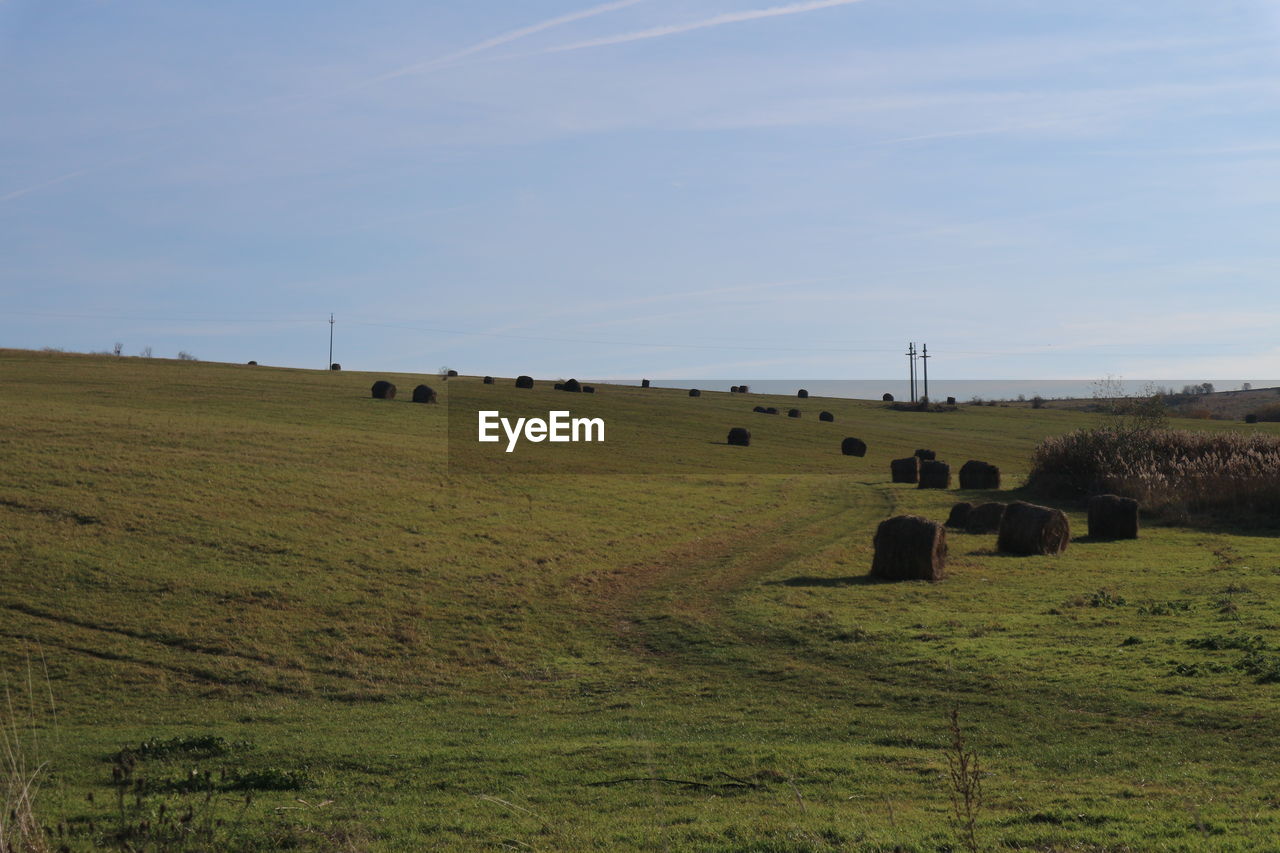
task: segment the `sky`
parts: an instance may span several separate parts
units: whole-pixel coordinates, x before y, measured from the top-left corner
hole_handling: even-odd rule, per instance
[[[168,3],[149,0],[0,0],[0,346],[126,353],[323,368],[333,313],[334,357],[345,369],[605,377],[870,378],[905,374],[907,342],[928,343],[932,378],[1280,377],[1280,1],[1044,2],[1017,0],[589,0]]]

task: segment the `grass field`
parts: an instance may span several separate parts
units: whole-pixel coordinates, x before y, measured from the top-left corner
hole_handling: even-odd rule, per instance
[[[373,375],[0,350],[0,670],[5,675],[7,740],[31,770],[44,762],[34,808],[52,832],[51,849],[592,850],[807,851],[960,849],[946,779],[951,708],[985,773],[976,835],[982,850],[1275,850],[1280,833],[1280,530],[1147,527],[1138,542],[1088,542],[1079,507],[1067,507],[1077,539],[1060,557],[1012,558],[994,553],[994,537],[950,532],[949,577],[940,584],[867,582],[876,522],[903,511],[943,520],[953,501],[987,496],[889,484],[888,460],[927,446],[957,467],[971,457],[999,464],[1012,500],[1038,440],[1097,421],[1077,411],[966,407],[954,413],[894,412],[877,403],[599,386],[590,408],[619,427],[606,474],[566,476],[517,470],[449,435],[449,393],[513,410],[563,404],[568,395],[463,377],[441,384],[437,407],[404,401],[422,377],[392,375],[402,400],[370,400]],[[1187,421],[1179,427],[1280,431],[1280,426]],[[803,408],[801,420],[750,413],[755,404]],[[750,426],[752,448],[724,446],[727,429]],[[867,458],[839,456],[844,435],[865,439]]]

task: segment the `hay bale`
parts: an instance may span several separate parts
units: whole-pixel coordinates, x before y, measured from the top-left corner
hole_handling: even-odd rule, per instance
[[[740,389],[739,386],[731,386],[730,391],[730,393],[740,393]]]
[[[882,401],[887,402],[894,402],[894,396],[890,393],[885,393],[882,397]]]
[[[788,412],[788,417],[795,418],[800,418],[802,414],[800,409],[791,408]]]
[[[863,457],[866,455],[867,446],[863,441],[855,437],[847,437],[842,440],[841,447],[841,455]]]
[[[483,384],[494,384],[494,378],[491,376],[486,376],[482,379]]]
[[[437,403],[437,392],[425,384],[421,384],[415,387],[412,396],[412,401],[416,403]]]
[[[378,380],[373,385],[371,391],[372,397],[376,399],[394,399],[396,395],[396,386],[388,381],[382,380]]]
[[[1025,555],[1052,555],[1065,551],[1070,541],[1070,531],[1068,519],[1061,510],[1022,502],[1014,502],[1006,507],[998,532],[997,549],[1002,552]]]
[[[750,446],[750,432],[746,428],[736,427],[730,430],[728,434],[727,441],[728,445],[743,446]]]
[[[956,398],[953,396],[948,396],[946,399],[946,404],[950,406],[956,405]]]
[[[920,467],[918,489],[950,489],[950,464],[934,460],[921,460]]]
[[[556,383],[552,386],[554,390],[561,391],[565,390],[564,383]]]
[[[1255,413],[1245,414],[1244,421],[1247,424],[1254,424],[1258,423],[1258,415]]]
[[[799,389],[798,394],[797,392],[797,397],[803,399],[808,398],[809,394],[807,390],[803,389]]]
[[[961,468],[959,474],[959,485],[961,489],[988,490],[998,490],[1000,486],[1000,471],[998,467],[978,460],[969,460]]]
[[[918,482],[920,461],[918,457],[914,456],[891,461],[891,480],[895,483],[909,483],[914,484]]]
[[[453,369],[448,369],[446,375],[448,378],[457,377],[459,374],[457,370]]]
[[[595,390],[593,386],[583,385],[582,388],[582,392],[585,393],[594,394]]]
[[[520,375],[515,381],[515,388],[531,389],[535,386],[532,377],[525,375]]]
[[[1005,513],[1006,504],[998,502],[987,502],[975,506],[969,513],[965,526],[969,533],[993,533],[998,532]]]
[[[581,383],[577,380],[572,378],[559,386],[557,386],[558,390],[562,390],[575,393],[580,393],[582,389]]]
[[[699,389],[691,389],[688,393],[688,397],[700,397],[701,393]]]
[[[757,413],[767,413],[768,410],[762,406],[758,405],[753,408],[752,412]]]
[[[936,460],[936,452],[928,449],[917,449],[914,453],[915,456],[923,461],[928,460]]]
[[[944,577],[947,549],[945,529],[941,524],[922,517],[906,515],[886,519],[878,526],[874,539],[874,554],[871,571],[871,576],[887,580],[919,580],[938,581]]]
[[[749,385],[740,385],[739,388],[739,392],[744,394],[749,393]]]
[[[828,411],[820,412],[818,419],[823,422],[834,422],[834,415]]]
[[[946,527],[962,529],[966,527],[970,516],[974,508],[974,504],[967,502],[961,502],[954,505],[951,509],[947,520],[945,524]]]
[[[650,388],[650,379],[642,379],[641,386],[643,388]]]
[[[342,369],[340,363],[333,363],[329,366],[331,371],[339,371]]]
[[[1088,502],[1088,533],[1090,537],[1101,539],[1137,539],[1139,532],[1139,505],[1137,500],[1108,494],[1092,496]]]
[[[775,407],[769,407],[765,409],[767,414],[775,415],[779,414],[779,410]]]
[[[251,360],[246,363],[250,366],[257,366],[258,362],[255,360]]]

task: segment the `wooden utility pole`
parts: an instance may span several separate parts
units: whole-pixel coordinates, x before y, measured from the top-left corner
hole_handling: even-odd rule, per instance
[[[329,360],[326,366],[326,370],[331,369],[333,362],[333,349],[334,327],[334,316],[331,312],[329,323],[330,327],[329,348]]]
[[[927,401],[929,398],[927,364],[929,356],[927,352],[927,344],[923,344],[921,357],[923,364],[923,399]]]

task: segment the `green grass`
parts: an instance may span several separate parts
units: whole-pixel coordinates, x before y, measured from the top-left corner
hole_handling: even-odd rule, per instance
[[[888,483],[888,460],[928,446],[955,467],[974,457],[998,464],[1011,491],[1021,484],[1038,440],[1098,422],[1075,411],[965,407],[952,414],[893,412],[876,403],[600,386],[592,399],[477,380],[390,375],[403,400],[369,400],[373,374],[0,351],[0,666],[14,704],[7,714],[34,761],[48,761],[36,809],[70,849],[110,846],[201,849],[678,850],[736,851],[942,850],[956,845],[945,782],[948,710],[954,705],[987,775],[977,837],[986,848],[1047,850],[1269,850],[1280,833],[1279,724],[1280,546],[1275,530],[1147,527],[1138,542],[1076,542],[1060,557],[1012,558],[993,553],[995,537],[950,533],[949,577],[940,584],[867,582],[875,523],[901,511],[943,519],[952,502],[987,494],[926,491]],[[554,474],[545,453],[517,465],[467,441],[464,413],[486,399],[503,412],[565,405],[603,415],[612,430],[595,475]],[[441,390],[441,406],[404,402],[422,380]],[[752,448],[727,448],[723,435],[737,424],[753,430]],[[801,420],[750,413],[755,404],[803,408]],[[838,455],[846,434],[869,443],[866,459]],[[1219,423],[1183,422],[1187,428],[1245,429]],[[1078,538],[1084,514],[1066,506]]]

